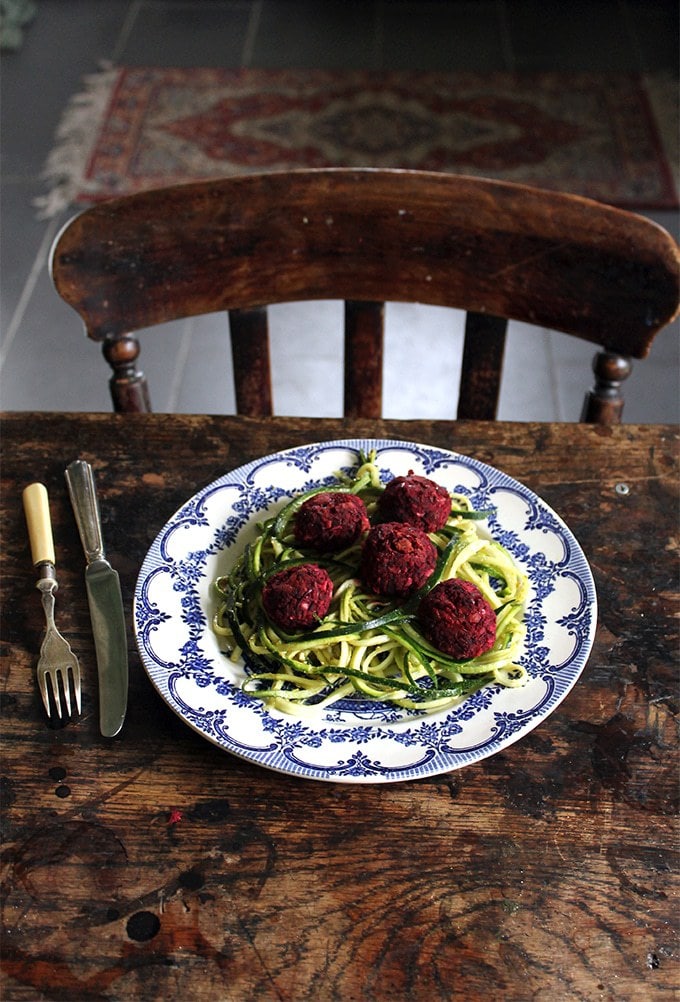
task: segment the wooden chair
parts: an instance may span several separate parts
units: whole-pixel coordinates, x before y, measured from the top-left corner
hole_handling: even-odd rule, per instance
[[[111,391],[116,411],[150,411],[147,383],[135,364],[140,350],[133,331],[173,319],[228,310],[238,413],[254,416],[272,414],[267,304],[318,299],[345,300],[345,415],[380,418],[384,302],[420,302],[468,311],[457,418],[492,419],[496,416],[507,318],[575,335],[601,346],[594,362],[595,386],[586,396],[581,420],[607,424],[620,422],[623,401],[619,386],[631,369],[629,358],[645,358],[656,332],[670,322],[678,312],[680,264],[677,245],[663,229],[642,217],[579,197],[509,183],[418,171],[336,168],[244,175],[156,190],[106,202],[81,213],[58,236],[51,257],[51,272],[57,292],[82,316],[89,337],[101,343],[112,370]]]

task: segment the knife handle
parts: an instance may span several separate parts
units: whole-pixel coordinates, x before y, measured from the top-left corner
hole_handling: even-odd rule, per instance
[[[55,564],[55,555],[47,489],[43,484],[35,482],[25,488],[22,494],[23,505],[27,524],[32,558],[34,566],[44,563]]]
[[[88,564],[104,557],[104,551],[101,527],[100,514],[92,468],[86,461],[75,460],[67,468],[65,474],[70,497],[79,533]]]

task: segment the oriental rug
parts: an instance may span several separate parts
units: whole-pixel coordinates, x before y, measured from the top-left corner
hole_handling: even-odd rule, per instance
[[[637,75],[469,73],[111,67],[85,79],[83,89],[67,108],[44,172],[50,190],[40,203],[45,217],[69,207],[155,187],[236,173],[304,167],[379,166],[433,170],[503,179],[572,192],[628,208],[672,208],[678,204],[674,147],[677,92],[673,81]]]

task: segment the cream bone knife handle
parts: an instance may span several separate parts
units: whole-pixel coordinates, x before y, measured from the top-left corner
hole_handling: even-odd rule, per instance
[[[44,565],[44,570],[50,578],[54,576],[55,555],[47,489],[42,483],[35,482],[31,484],[24,489],[22,496],[24,509],[27,525],[33,565],[37,567]]]
[[[104,551],[101,527],[100,514],[92,468],[86,461],[76,460],[66,468],[66,479],[79,533],[88,564],[104,558]]]

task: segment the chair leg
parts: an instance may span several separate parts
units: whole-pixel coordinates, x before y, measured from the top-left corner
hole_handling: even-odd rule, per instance
[[[633,369],[629,358],[610,352],[602,351],[595,355],[592,366],[595,377],[595,385],[585,396],[581,418],[581,422],[609,425],[621,423],[624,400],[620,390],[621,385]]]
[[[111,338],[104,342],[102,349],[105,358],[113,371],[109,384],[115,412],[151,412],[150,400],[147,382],[143,373],[137,369],[136,362],[140,349],[139,341],[129,333],[123,336]]]

